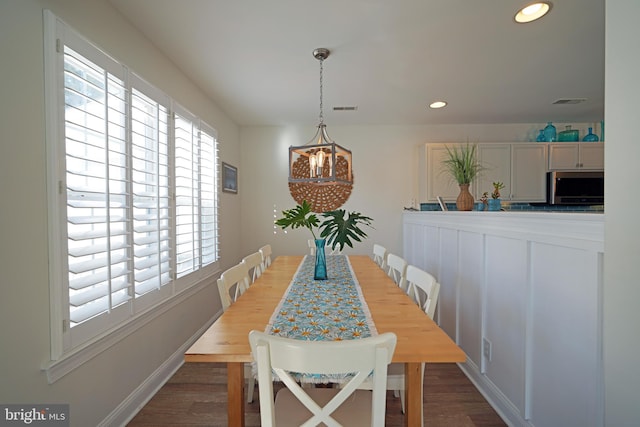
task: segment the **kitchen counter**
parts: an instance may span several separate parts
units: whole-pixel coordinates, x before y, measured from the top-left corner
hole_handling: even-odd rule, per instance
[[[547,212],[570,213],[604,213],[604,205],[593,205],[589,206],[579,205],[550,205],[543,203],[525,203],[509,202],[503,201],[502,206],[504,211],[523,212]],[[420,203],[420,211],[441,211],[439,204],[435,203]],[[450,211],[456,211],[456,206],[455,202],[450,202],[446,204]]]
[[[596,211],[590,212],[511,211],[472,211],[468,212],[454,211],[405,211],[403,215],[405,224],[417,222],[428,224],[432,226],[484,234],[491,234],[505,237],[518,238],[544,243],[566,245],[570,244],[578,248],[594,250],[604,252],[604,213]]]

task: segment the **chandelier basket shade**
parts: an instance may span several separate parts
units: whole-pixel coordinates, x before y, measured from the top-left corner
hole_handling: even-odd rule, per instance
[[[289,146],[289,188],[292,196],[299,205],[306,200],[312,207],[312,211],[320,213],[335,210],[344,204],[350,195],[353,187],[352,155],[351,151],[337,144],[328,136],[323,119],[323,68],[322,63],[329,55],[329,49],[319,48],[313,51],[314,57],[320,61],[320,111],[319,122],[315,136],[305,145]]]

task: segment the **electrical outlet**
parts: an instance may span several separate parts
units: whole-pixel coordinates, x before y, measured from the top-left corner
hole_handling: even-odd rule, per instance
[[[492,358],[492,346],[491,342],[487,339],[483,337],[483,353],[485,360],[486,361],[490,362]]]

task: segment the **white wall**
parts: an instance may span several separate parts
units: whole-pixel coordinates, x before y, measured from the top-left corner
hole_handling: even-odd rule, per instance
[[[374,229],[367,229],[368,238],[346,253],[371,254],[373,242],[382,244],[391,251],[400,254],[402,250],[401,215],[403,207],[409,206],[413,198],[420,203],[418,195],[418,165],[419,147],[426,142],[527,142],[535,140],[539,129],[547,124],[494,124],[415,126],[332,126],[329,117],[326,121],[329,134],[335,141],[353,152],[354,190],[343,208],[349,211],[355,210],[373,218]],[[275,254],[301,254],[307,250],[306,240],[312,236],[306,229],[284,232],[273,227],[274,213],[279,218],[282,211],[296,205],[288,190],[288,146],[306,144],[313,136],[316,128],[312,125],[305,127],[243,127],[241,131],[241,159],[240,182],[242,227],[242,247],[245,252],[252,251],[266,243],[271,243]],[[573,126],[584,132],[593,124],[584,123]],[[556,123],[557,129],[565,129],[562,123]]]
[[[86,37],[129,66],[217,129],[221,143],[221,156],[230,163],[237,164],[240,159],[238,127],[145,38],[117,13],[106,0],[2,0],[0,4],[0,77],[0,198],[1,202],[0,235],[2,246],[0,288],[0,403],[67,403],[71,404],[71,418],[73,426],[95,426],[109,414],[220,309],[217,288],[212,285],[164,314],[50,386],[41,368],[49,359],[49,305],[44,90],[43,59],[43,9],[48,8]],[[225,194],[221,201],[223,266],[237,262],[240,256],[238,211],[240,207],[238,198]]]
[[[606,0],[605,136],[607,141],[605,148],[605,167],[606,171],[605,232],[604,323],[605,418],[607,427],[640,426],[640,370],[637,365],[640,352],[640,339],[637,328],[640,323],[638,304],[640,300],[640,285],[638,259],[640,252],[640,223],[637,218],[640,211],[640,199],[637,195],[638,169],[640,151],[638,111],[640,64],[637,42],[640,38],[640,30],[637,19],[640,14],[640,2],[624,0]]]

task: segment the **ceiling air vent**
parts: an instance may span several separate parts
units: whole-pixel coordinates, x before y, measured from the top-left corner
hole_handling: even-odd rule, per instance
[[[358,107],[356,106],[334,106],[333,109],[335,111],[357,111]]]
[[[587,99],[585,98],[565,98],[563,99],[559,99],[553,102],[552,105],[569,105],[582,103],[587,101]]]

